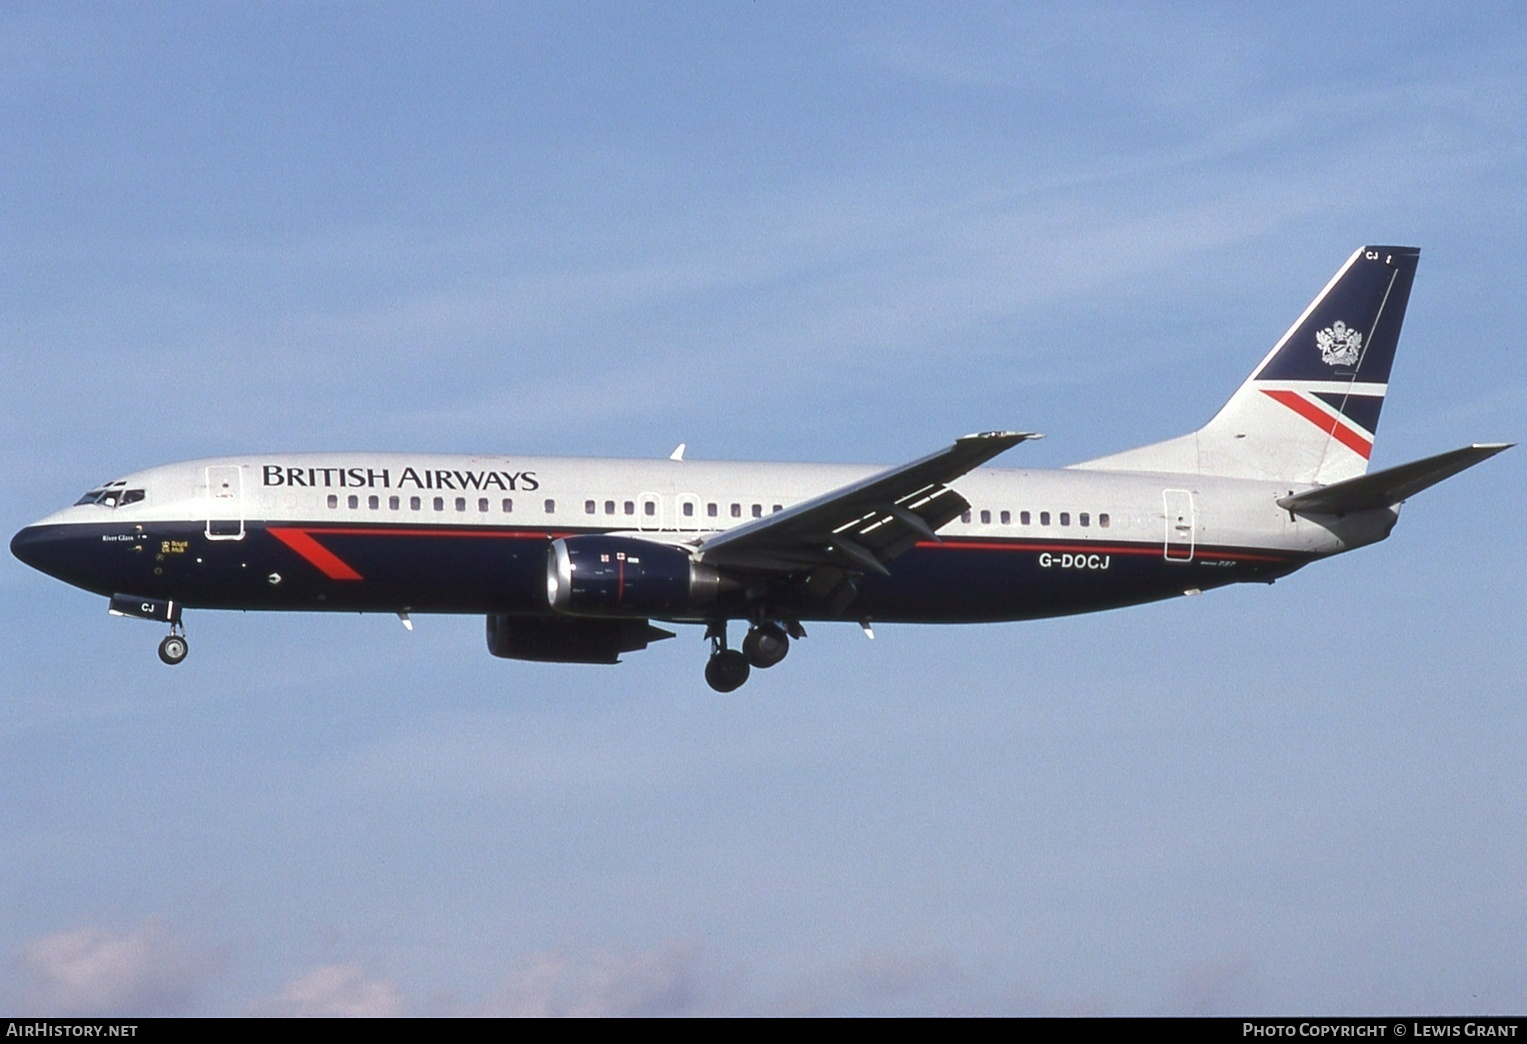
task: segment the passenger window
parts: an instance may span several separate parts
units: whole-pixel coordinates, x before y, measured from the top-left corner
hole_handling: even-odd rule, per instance
[[[1101,513],[1098,518],[1099,526],[1102,528],[1109,528],[1110,524],[1110,516],[1106,513]]]
[[[1070,526],[1070,516],[1069,512],[1061,512],[1059,516],[1060,526]]]
[[[741,518],[741,505],[738,503],[732,503],[730,507],[730,513],[732,518]]]
[[[438,512],[444,510],[444,497],[438,497],[433,498],[433,509]]]
[[[1046,511],[1042,511],[1039,516],[1040,520],[1040,525],[1045,526],[1049,526],[1051,523],[1051,518],[1050,513]]]
[[[964,523],[969,523],[972,519],[972,514],[968,509],[961,514],[961,521]]]
[[[464,512],[467,506],[467,502],[465,497],[456,497],[454,503],[456,512]]]
[[[644,515],[650,517],[655,516],[656,512],[656,501],[648,500],[643,502],[643,511]]]
[[[400,498],[395,495],[389,497],[388,505],[390,510],[397,511],[400,507]]]
[[[1087,513],[1080,513],[1078,519],[1079,525],[1082,527],[1090,527],[1090,515]]]
[[[991,511],[987,509],[983,509],[980,513],[980,517],[982,524],[990,524],[992,518]]]
[[[555,499],[546,499],[544,502],[545,513],[550,514],[555,513]]]
[[[372,510],[377,510],[380,506],[380,501],[378,495],[370,495],[368,498],[368,508]]]
[[[625,515],[635,515],[635,507],[634,502],[629,500],[624,502],[623,508]]]
[[[606,500],[604,506],[604,511],[606,515],[614,515],[616,512],[616,503],[612,500]]]
[[[347,504],[350,509],[356,509],[359,505],[359,499],[357,495],[349,495],[347,498]]]
[[[1011,522],[1011,515],[1010,511],[1004,510],[1000,514],[1000,522],[1004,525],[1009,525]]]
[[[478,511],[482,513],[487,513],[490,509],[489,498],[479,498],[478,505]]]
[[[417,511],[421,510],[422,504],[421,498],[417,496],[412,496],[410,499],[410,510]]]
[[[782,505],[778,504],[774,504],[772,507],[772,512],[777,513],[783,510]]]
[[[707,504],[707,516],[713,518],[718,517],[719,512],[717,503],[711,502]]]
[[[327,497],[327,505],[330,509],[334,509],[338,507],[338,496],[335,494],[329,494]]]
[[[763,513],[762,510],[762,505],[754,503],[751,512],[753,518],[761,518]]]
[[[593,500],[587,500],[585,503],[585,513],[589,515],[594,515],[596,512],[596,502]]]
[[[695,503],[687,501],[682,504],[682,512],[685,517],[693,517],[695,510]]]
[[[1031,513],[1026,510],[1020,512],[1020,521],[1022,525],[1027,526],[1031,524]]]
[[[512,513],[513,503],[512,498],[504,498],[502,501],[501,508],[503,513]]]

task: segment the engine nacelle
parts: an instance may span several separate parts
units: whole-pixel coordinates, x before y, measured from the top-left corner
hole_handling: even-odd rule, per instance
[[[488,649],[495,657],[544,662],[575,663],[616,663],[621,653],[642,650],[650,643],[675,636],[672,632],[652,626],[644,619],[598,619],[590,620],[548,617],[542,618],[491,614],[486,617],[486,633]]]
[[[557,611],[577,616],[681,616],[714,601],[723,588],[736,586],[713,568],[700,563],[685,549],[627,537],[592,535],[556,539],[548,551],[547,582],[549,604]]]

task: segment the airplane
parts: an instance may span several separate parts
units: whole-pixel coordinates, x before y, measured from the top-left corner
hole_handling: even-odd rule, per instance
[[[1183,436],[1055,470],[990,468],[987,462],[1038,433],[999,430],[969,435],[918,460],[891,467],[685,461],[684,446],[658,460],[374,453],[271,453],[199,460],[152,468],[93,487],[75,504],[22,529],[10,543],[18,560],[107,599],[110,613],[169,624],[158,655],[173,666],[187,657],[183,609],[392,612],[411,630],[414,613],[481,614],[491,655],[533,661],[607,664],[675,634],[653,623],[704,625],[710,651],[704,677],[717,692],[733,692],[757,669],[778,665],[810,622],[855,621],[872,637],[873,623],[966,623],[1022,620],[1117,608],[1244,582],[1272,582],[1314,561],[1387,539],[1407,498],[1510,447],[1503,443],[1476,444],[1369,474],[1369,457],[1419,256],[1416,248],[1365,245],[1354,252],[1207,425]],[[746,622],[740,649],[728,645],[729,622]]]

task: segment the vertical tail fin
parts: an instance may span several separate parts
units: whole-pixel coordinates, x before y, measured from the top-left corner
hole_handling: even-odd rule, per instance
[[[1331,483],[1365,474],[1420,251],[1409,247],[1369,246],[1357,249],[1208,425],[1190,435],[1078,465],[1084,468],[1135,471],[1165,471],[1313,483]]]

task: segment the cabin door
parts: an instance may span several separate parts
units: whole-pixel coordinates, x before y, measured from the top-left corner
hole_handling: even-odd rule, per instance
[[[215,465],[206,467],[207,495],[206,537],[210,540],[241,540],[244,536],[244,498],[242,482],[242,467],[235,465]]]
[[[1193,491],[1182,489],[1167,489],[1163,491],[1165,533],[1164,538],[1164,556],[1167,561],[1188,562],[1194,557],[1196,527]]]

